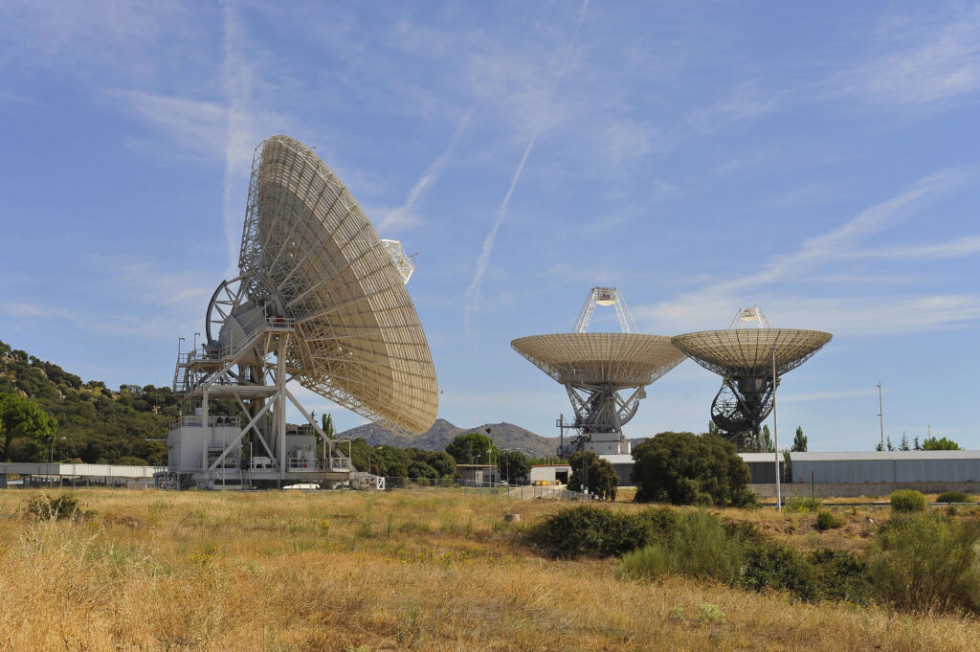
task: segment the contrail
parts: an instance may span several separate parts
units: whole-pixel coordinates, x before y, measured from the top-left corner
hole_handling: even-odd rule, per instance
[[[379,232],[396,225],[400,222],[406,222],[411,220],[411,212],[420,200],[425,190],[437,181],[446,167],[453,154],[461,135],[469,124],[475,111],[475,105],[465,113],[460,123],[457,127],[448,146],[444,152],[430,164],[423,175],[410,191],[408,196],[403,204],[397,208],[389,212],[379,224]]]
[[[241,235],[241,223],[245,208],[239,198],[244,196],[236,186],[236,180],[240,180],[250,161],[250,138],[247,109],[251,88],[251,73],[244,56],[244,33],[230,3],[223,3],[224,32],[222,78],[226,102],[226,113],[227,135],[225,149],[225,166],[223,184],[223,210],[224,226],[229,255],[229,278],[236,276]]]
[[[477,262],[477,268],[472,280],[465,294],[466,301],[463,318],[465,334],[469,334],[473,314],[479,312],[483,278],[489,263],[498,231],[506,215],[511,197],[516,187],[525,165],[539,135],[540,128],[536,128],[531,137],[513,177],[510,187],[505,195],[497,212],[497,218],[491,230],[485,239],[482,252]],[[556,74],[551,90],[552,94],[556,91],[575,50],[579,33],[590,0],[584,0],[580,10],[575,30],[568,49]]]

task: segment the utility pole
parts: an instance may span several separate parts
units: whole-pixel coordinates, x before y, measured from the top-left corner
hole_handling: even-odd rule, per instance
[[[776,500],[777,498],[777,512],[781,512],[781,496],[779,455],[778,444],[778,422],[776,398],[776,391],[778,382],[778,378],[776,374],[775,355],[775,346],[771,346],[772,368],[772,389],[773,411],[773,429],[775,456]]]
[[[880,381],[876,385],[879,395],[879,411],[878,415],[880,420],[881,448],[883,452],[885,449],[885,443],[883,425],[883,412],[882,391],[882,387]]]

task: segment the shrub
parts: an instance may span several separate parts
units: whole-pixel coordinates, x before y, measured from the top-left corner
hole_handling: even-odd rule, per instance
[[[657,541],[641,549],[625,554],[616,571],[617,577],[635,579],[654,579],[665,573],[674,573],[704,579],[713,579],[733,585],[739,575],[742,557],[742,547],[740,538],[729,534],[721,521],[703,510],[698,510],[684,515],[678,519],[669,542]]]
[[[963,503],[974,502],[970,496],[965,493],[957,491],[948,491],[939,495],[936,502],[941,503]]]
[[[821,549],[810,554],[808,560],[814,570],[814,578],[821,598],[838,600],[859,604],[866,604],[868,595],[868,569],[866,564],[848,551]]]
[[[661,543],[653,543],[640,549],[625,553],[615,571],[615,576],[619,579],[633,579],[650,581],[656,579],[670,570],[669,550]]]
[[[688,576],[706,579],[711,578],[731,584],[738,578],[742,557],[742,543],[740,537],[729,535],[721,520],[702,509],[685,514],[679,521],[670,545],[671,570]]]
[[[881,598],[901,608],[926,611],[980,611],[980,569],[978,562],[977,547],[980,543],[980,524],[975,521],[955,521],[941,515],[931,514],[903,514],[892,517],[881,527],[872,548],[869,564],[869,571],[875,590]]]
[[[785,501],[784,506],[784,510],[791,512],[809,512],[816,513],[822,505],[822,500],[814,498],[805,498],[801,496],[792,496]]]
[[[840,528],[843,524],[843,521],[827,510],[822,510],[817,513],[816,528],[820,531],[824,531],[828,529]]]
[[[637,515],[621,513],[586,505],[582,505],[554,513],[525,531],[525,541],[549,557],[573,558],[582,556],[595,557],[617,556],[649,544],[653,539],[650,525]]]
[[[690,433],[664,432],[634,448],[633,455],[635,461],[631,477],[637,487],[635,500],[639,502],[667,502],[687,505],[691,504],[727,506],[739,506],[750,503],[752,494],[747,490],[750,474],[747,466],[737,454],[735,446],[715,434],[697,435]]]
[[[702,510],[685,514],[677,519],[670,540],[658,540],[641,549],[625,554],[616,570],[617,578],[652,580],[669,573],[720,581],[729,585],[757,591],[768,589],[787,591],[803,600],[836,599],[862,604],[868,600],[868,573],[866,565],[848,551],[822,550],[806,555],[766,538],[750,524],[722,521]]]
[[[680,514],[676,511],[668,507],[662,507],[660,508],[650,508],[643,511],[636,515],[647,527],[653,540],[665,544],[669,543],[677,527],[680,520]]]
[[[741,586],[758,591],[768,588],[789,591],[804,600],[813,600],[819,598],[819,589],[815,581],[813,569],[802,554],[786,546],[768,541],[750,543],[745,550],[744,564],[739,582]]]
[[[892,511],[899,512],[912,513],[925,511],[927,505],[925,497],[921,492],[907,489],[903,489],[894,492],[891,496],[890,500]]]
[[[81,512],[79,507],[77,498],[68,491],[55,498],[43,493],[33,496],[28,502],[26,512],[28,516],[41,520],[56,520],[69,519],[79,516]]]

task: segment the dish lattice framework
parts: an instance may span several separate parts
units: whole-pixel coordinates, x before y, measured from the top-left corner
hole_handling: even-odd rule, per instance
[[[830,333],[811,330],[775,328],[734,329],[693,332],[672,337],[673,344],[705,368],[725,377],[760,376],[772,376],[773,348],[777,376],[782,375],[798,367],[811,357],[833,337]]]
[[[683,360],[684,354],[672,345],[669,337],[648,334],[603,332],[605,333],[566,333],[529,336],[513,340],[511,344],[516,351],[561,384],[579,386],[610,385],[616,390],[651,384],[672,369]]]
[[[425,335],[404,283],[411,274],[410,263],[399,265],[392,254],[393,246],[384,244],[346,186],[312,150],[288,136],[273,136],[260,145],[254,158],[240,258],[245,294],[258,305],[275,305],[295,321],[297,337],[292,338],[286,355],[289,371],[302,385],[336,403],[391,429],[420,433],[433,425],[438,409],[438,393],[434,367]]]

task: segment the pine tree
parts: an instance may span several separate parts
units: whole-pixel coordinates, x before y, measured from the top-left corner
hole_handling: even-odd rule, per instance
[[[762,452],[775,452],[775,445],[774,445],[770,430],[768,425],[763,425],[763,435],[765,451]]]
[[[803,432],[802,426],[798,426],[790,452],[807,452],[808,441]]]

